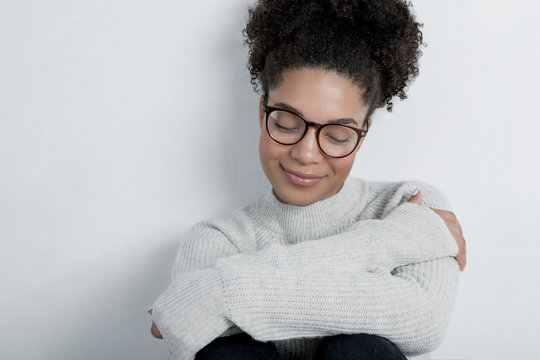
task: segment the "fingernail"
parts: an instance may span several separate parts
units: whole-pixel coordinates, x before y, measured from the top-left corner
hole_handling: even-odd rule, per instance
[[[411,197],[416,195],[416,194],[421,190],[417,189],[412,193]]]
[[[151,313],[150,312],[152,309],[152,307],[150,307],[146,310],[150,315]]]

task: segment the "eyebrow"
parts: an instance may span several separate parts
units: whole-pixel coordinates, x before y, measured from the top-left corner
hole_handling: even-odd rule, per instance
[[[341,119],[329,120],[329,123],[342,124],[354,124],[358,127],[358,123],[355,119],[351,118],[339,118]],[[302,113],[293,107],[285,103],[280,102],[273,105],[268,105],[270,106],[279,107],[296,113],[299,115],[303,116]]]

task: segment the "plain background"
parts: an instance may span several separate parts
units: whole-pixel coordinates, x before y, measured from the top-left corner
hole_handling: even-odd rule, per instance
[[[168,359],[166,344],[150,337],[147,309],[167,285],[178,242],[193,224],[203,218],[223,215],[252,201],[270,187],[258,163],[258,96],[252,90],[247,69],[247,49],[241,45],[248,0],[155,1],[1,0],[0,13],[0,359]],[[406,102],[395,101],[395,112],[376,111],[372,130],[358,154],[352,175],[371,180],[424,180],[440,188],[450,200],[468,242],[468,266],[463,273],[455,309],[444,343],[434,354],[435,359],[532,359],[540,356],[537,340],[540,322],[538,273],[540,195],[538,99],[540,27],[536,18],[540,7],[536,1],[458,0],[451,1],[417,0],[414,4],[428,47],[423,49],[420,75],[410,88]]]

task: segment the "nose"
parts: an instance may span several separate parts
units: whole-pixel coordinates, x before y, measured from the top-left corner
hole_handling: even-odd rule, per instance
[[[293,145],[292,146],[290,153],[292,157],[303,165],[307,165],[314,164],[319,162],[323,160],[323,155],[319,147],[317,142],[316,135],[317,129],[310,126],[307,132],[300,142]]]

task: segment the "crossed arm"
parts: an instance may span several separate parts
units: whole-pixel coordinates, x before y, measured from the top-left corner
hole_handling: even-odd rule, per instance
[[[207,338],[214,338],[234,323],[258,340],[273,340],[300,337],[362,332],[377,333],[395,342],[407,354],[426,352],[438,345],[451,307],[458,273],[456,262],[452,258],[457,252],[457,244],[442,218],[429,208],[415,204],[401,204],[383,220],[361,221],[348,232],[332,239],[320,239],[287,246],[277,244],[266,247],[257,253],[230,255],[233,251],[232,247],[224,247],[225,256],[216,256],[214,267],[192,271],[189,282],[180,274],[163,295],[159,325],[164,327],[168,338],[176,336],[174,323],[196,320],[182,317],[193,305],[184,301],[182,295],[192,286],[194,279],[200,284],[210,283],[221,288],[215,295],[221,297],[219,305],[211,304],[221,315],[213,319],[223,325]],[[337,269],[328,259],[345,265]],[[154,323],[153,334],[159,337],[159,332]],[[381,238],[393,240],[381,243]],[[231,321],[222,321],[223,317]]]

